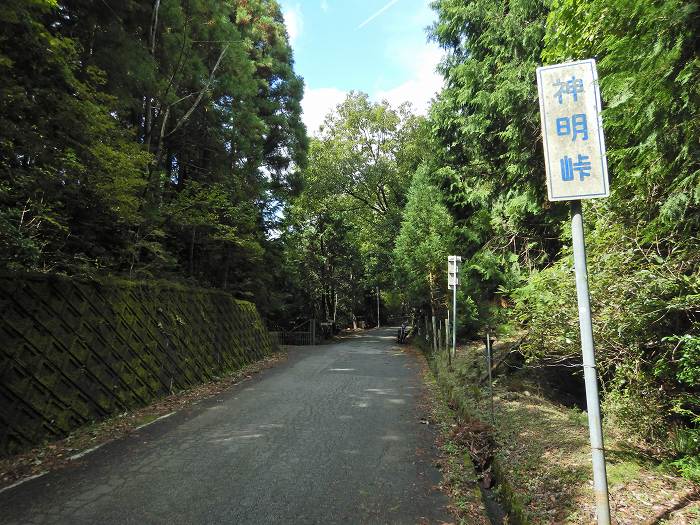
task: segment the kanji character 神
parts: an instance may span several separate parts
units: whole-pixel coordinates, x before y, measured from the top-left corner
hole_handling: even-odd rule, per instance
[[[584,89],[583,80],[572,76],[570,80],[563,81],[558,80],[552,85],[559,88],[554,96],[558,98],[560,104],[563,104],[563,96],[567,94],[572,96],[575,103],[578,99],[578,93],[583,93]]]

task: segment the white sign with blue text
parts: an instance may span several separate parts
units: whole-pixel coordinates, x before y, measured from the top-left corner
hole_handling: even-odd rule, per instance
[[[602,124],[600,95],[595,60],[591,59],[537,68],[537,77],[549,200],[554,201],[608,197],[609,185]]]

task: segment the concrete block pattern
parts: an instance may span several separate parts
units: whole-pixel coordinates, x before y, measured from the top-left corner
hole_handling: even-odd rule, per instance
[[[273,344],[254,305],[221,291],[186,287],[171,283],[145,283],[121,280],[86,280],[39,274],[0,276],[0,455],[13,454],[45,440],[60,438],[79,426],[143,405],[158,397],[208,381],[271,354]]]

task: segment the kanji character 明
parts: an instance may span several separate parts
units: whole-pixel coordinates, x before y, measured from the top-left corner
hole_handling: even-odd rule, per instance
[[[561,117],[556,119],[556,131],[558,136],[565,136],[572,135],[572,141],[575,141],[578,135],[582,135],[582,140],[588,140],[588,136],[587,119],[586,114],[574,114],[571,118],[567,117]]]

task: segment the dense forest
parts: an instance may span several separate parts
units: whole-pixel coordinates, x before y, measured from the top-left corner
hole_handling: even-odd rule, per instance
[[[296,173],[304,166],[308,143],[300,118],[303,81],[293,71],[292,54],[279,5],[273,0],[218,2],[199,0],[106,2],[39,0],[11,0],[0,7],[0,174],[0,220],[1,266],[7,270],[32,270],[80,275],[124,275],[138,279],[172,279],[225,289],[267,305],[268,293],[280,251],[271,235],[279,219],[278,209],[297,188]]]
[[[272,324],[310,316],[348,326],[361,318],[375,323],[377,292],[386,313],[447,316],[446,256],[455,252],[464,258],[459,294],[461,337],[477,337],[485,326],[526,333],[521,349],[526,366],[577,375],[580,358],[568,205],[547,201],[535,73],[538,65],[595,57],[598,61],[612,196],[584,203],[595,336],[606,418],[626,430],[632,444],[673,463],[687,476],[700,478],[700,11],[693,1],[437,0],[432,3],[437,18],[428,35],[446,52],[439,69],[446,82],[425,117],[353,91],[309,138],[300,118],[303,81],[296,73],[280,7],[274,0],[89,2],[78,0],[7,0],[0,8],[0,265],[5,272],[34,271],[87,276],[125,276],[137,279],[164,279],[223,289],[253,301]]]
[[[699,14],[696,4],[680,1],[653,2],[491,1],[438,0],[432,4],[438,18],[429,34],[446,52],[440,68],[446,83],[426,118],[410,114],[410,107],[392,108],[355,92],[329,116],[310,146],[308,168],[302,171],[304,191],[293,200],[284,237],[289,240],[287,258],[305,284],[297,296],[317,305],[317,316],[342,315],[346,325],[358,313],[373,319],[372,300],[377,285],[387,312],[447,318],[446,258],[451,252],[464,256],[459,294],[461,337],[480,337],[485,325],[502,332],[525,331],[521,351],[527,368],[572,379],[581,392],[579,335],[568,204],[547,201],[535,73],[537,65],[597,57],[612,190],[610,198],[584,202],[596,345],[606,421],[627,433],[630,442],[656,457],[672,460],[688,477],[700,477],[700,110]]]

